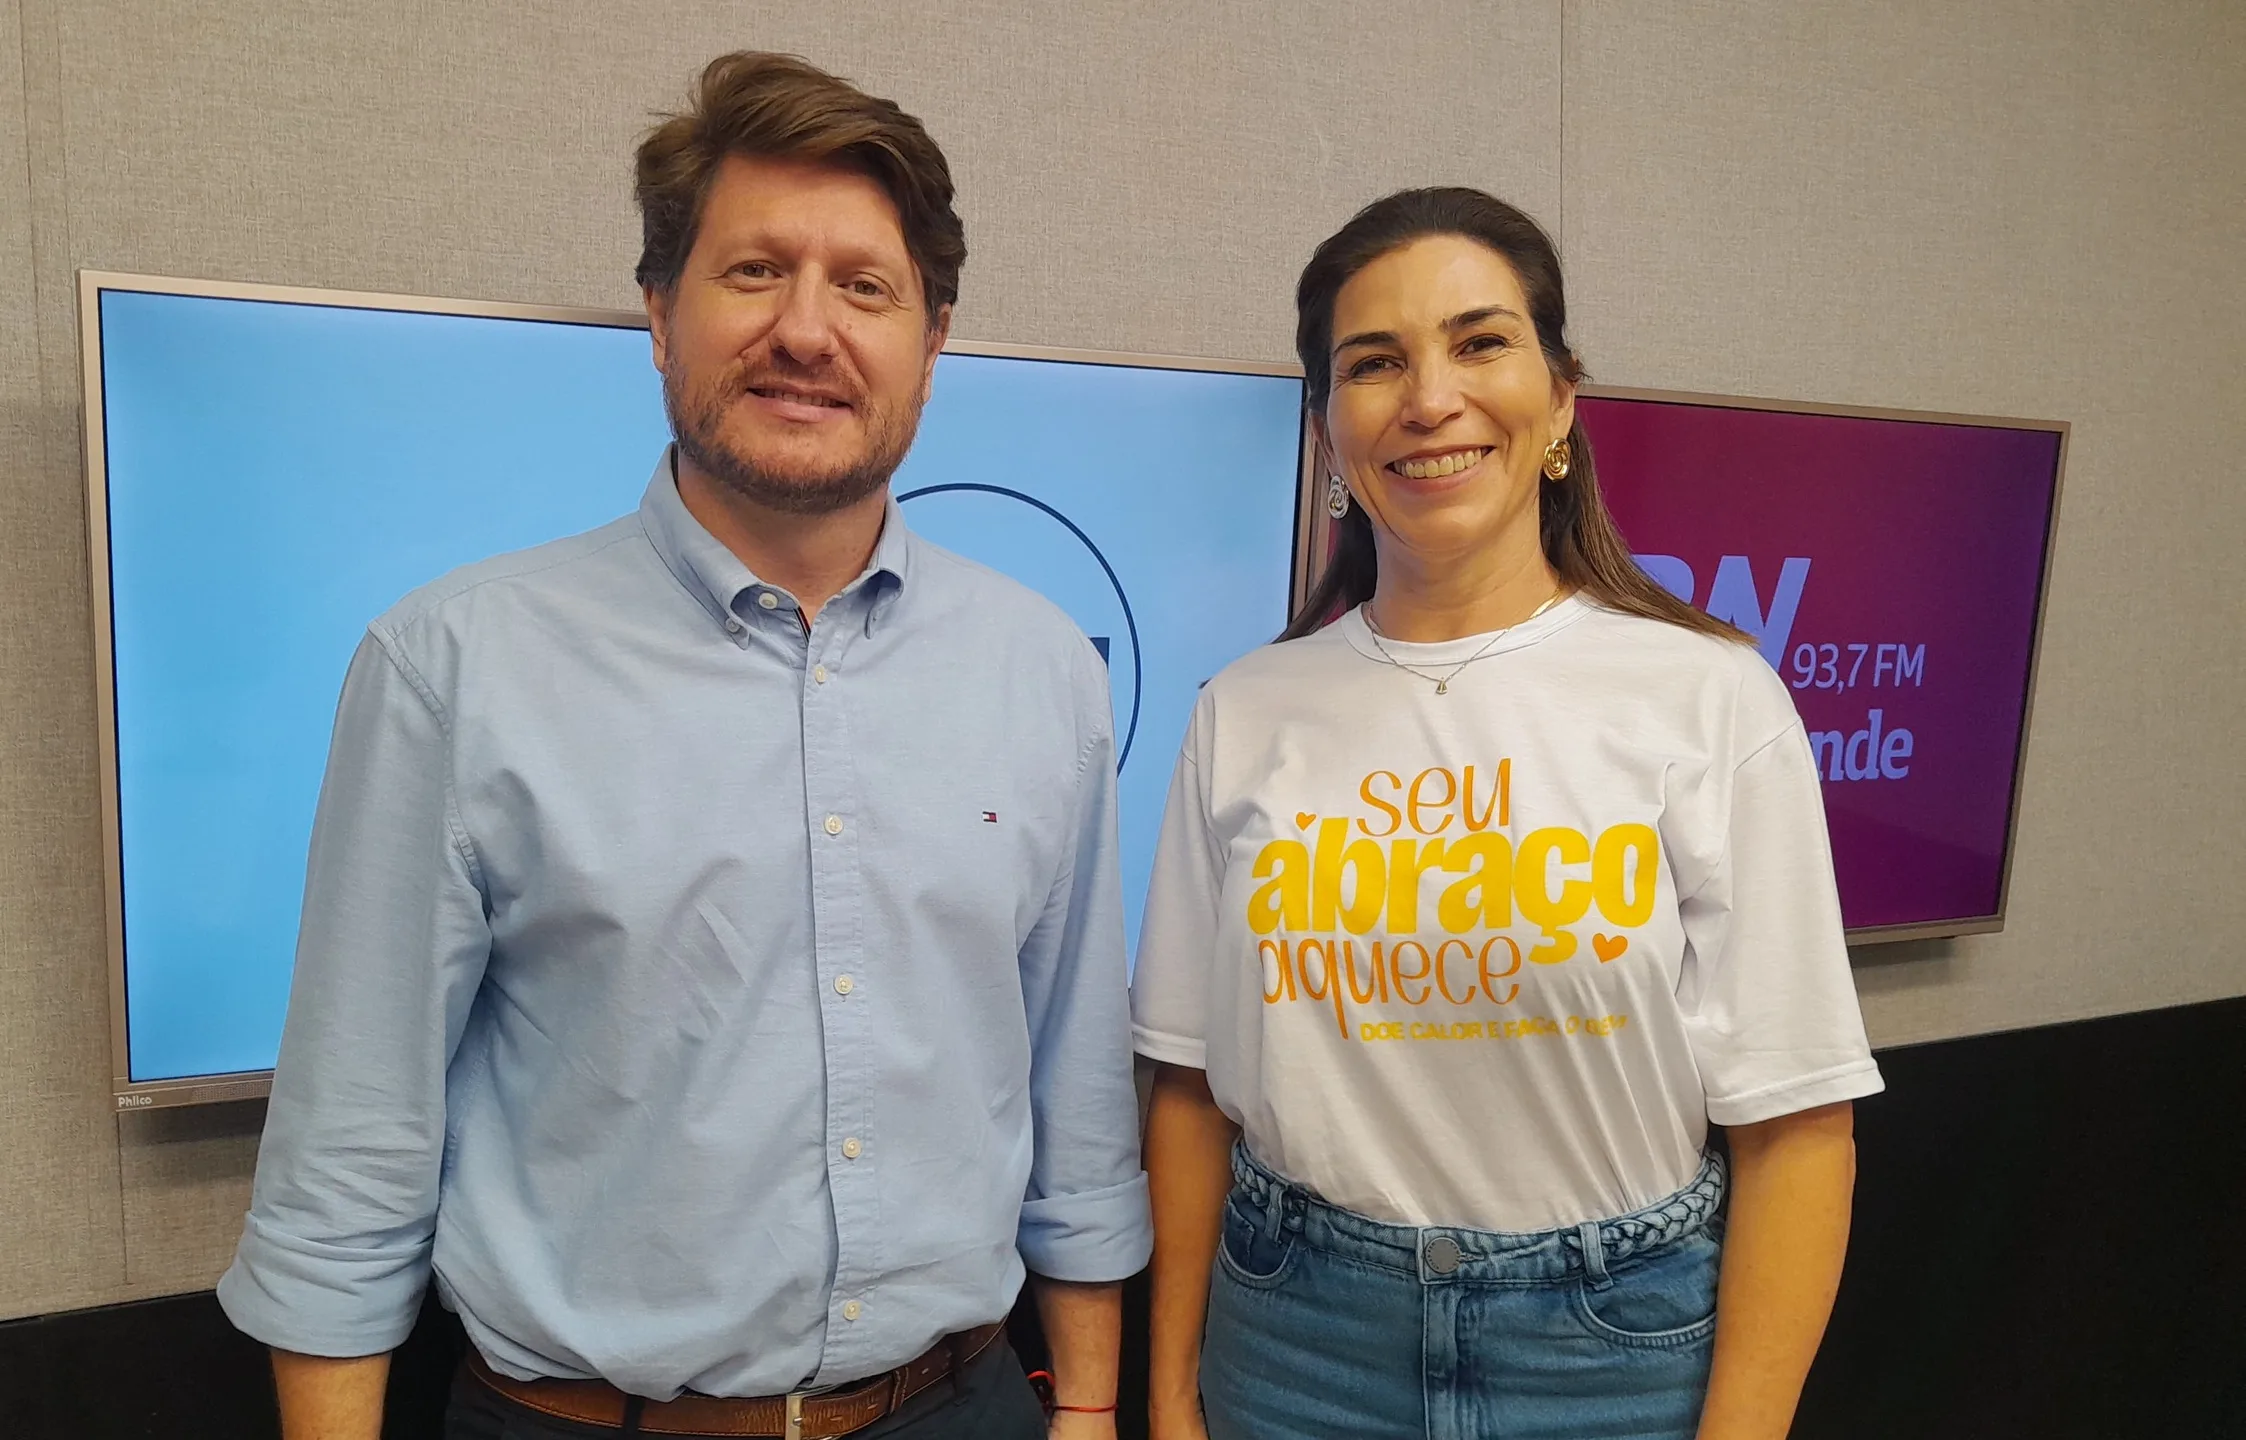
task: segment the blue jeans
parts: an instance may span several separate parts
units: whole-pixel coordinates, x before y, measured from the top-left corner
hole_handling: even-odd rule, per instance
[[[1712,1356],[1724,1181],[1723,1162],[1711,1152],[1692,1185],[1643,1211],[1566,1230],[1521,1234],[1387,1224],[1332,1206],[1268,1171],[1239,1147],[1233,1155],[1235,1186],[1225,1205],[1200,1374],[1211,1440],[1403,1440],[1690,1440],[1697,1426]]]

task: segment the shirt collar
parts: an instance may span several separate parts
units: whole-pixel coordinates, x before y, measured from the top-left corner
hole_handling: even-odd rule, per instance
[[[721,626],[755,608],[754,596],[770,588],[689,513],[676,489],[675,447],[666,447],[643,496],[639,511],[645,532],[661,560],[689,595]],[[865,630],[869,636],[894,605],[905,584],[911,564],[913,540],[893,493],[886,501],[882,531],[866,569],[836,597],[836,602],[862,589],[866,595]]]

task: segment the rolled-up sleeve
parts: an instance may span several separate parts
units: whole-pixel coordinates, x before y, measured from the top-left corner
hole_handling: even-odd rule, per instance
[[[1071,803],[1074,843],[1019,958],[1031,1044],[1030,1098],[1035,1151],[1017,1239],[1024,1264],[1036,1274],[1067,1281],[1100,1282],[1124,1279],[1145,1267],[1153,1243],[1146,1184],[1140,1165],[1118,856],[1114,738],[1106,689],[1095,652],[1085,643],[1075,669],[1079,706],[1089,737],[1081,754]]]
[[[255,1339],[289,1351],[343,1358],[395,1349],[411,1329],[427,1279],[445,1132],[445,1076],[489,955],[490,935],[479,875],[454,802],[447,715],[439,698],[383,633],[370,632],[354,657],[345,681],[309,852],[305,897],[290,1000],[245,1233],[217,1294],[232,1322]]]

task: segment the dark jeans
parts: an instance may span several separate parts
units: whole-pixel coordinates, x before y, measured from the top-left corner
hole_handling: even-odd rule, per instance
[[[948,1378],[926,1389],[884,1420],[852,1433],[850,1440],[1042,1440],[1047,1430],[1042,1409],[1013,1350],[1002,1338],[969,1366],[956,1385]],[[621,1435],[618,1430],[553,1419],[513,1403],[463,1372],[455,1388],[446,1419],[445,1440],[590,1440]]]

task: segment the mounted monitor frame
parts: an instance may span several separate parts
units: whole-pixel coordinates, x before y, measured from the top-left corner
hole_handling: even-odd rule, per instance
[[[162,276],[83,269],[78,278],[88,554],[100,772],[112,1091],[117,1112],[261,1098],[270,1093],[272,1071],[262,1070],[138,1082],[131,1075],[120,798],[115,643],[100,299],[104,293],[127,292],[474,318],[519,320],[644,331],[649,323],[643,311],[446,298]],[[1297,364],[1116,352],[953,339],[943,349],[947,355],[1300,379]],[[1305,426],[1299,456],[1287,613],[1298,609],[1314,574],[1310,515],[1318,509],[1305,499],[1311,448]]]
[[[1593,399],[1704,406],[1722,409],[1900,422],[1947,427],[2036,432],[2057,437],[2050,482],[2050,499],[2041,537],[2019,719],[2006,798],[2003,848],[1994,909],[1983,914],[1934,921],[1848,927],[1844,937],[1852,947],[2000,933],[2007,918],[2042,652],[2062,508],[2071,425],[2068,421],[1794,401],[1760,397],[1721,396],[1651,389],[1591,385],[1581,391]]]

